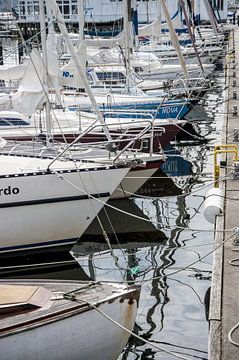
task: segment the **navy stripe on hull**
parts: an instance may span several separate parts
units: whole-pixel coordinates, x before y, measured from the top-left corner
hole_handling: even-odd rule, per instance
[[[97,198],[110,197],[110,193],[108,192],[106,193],[94,194],[86,195],[72,196],[55,198],[43,199],[34,200],[26,201],[12,202],[0,204],[0,208],[4,208],[17,207],[35,205],[46,204],[64,202],[74,201],[81,200],[85,200],[91,198]]]

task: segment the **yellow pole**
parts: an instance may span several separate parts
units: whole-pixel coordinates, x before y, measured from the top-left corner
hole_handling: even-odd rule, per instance
[[[235,144],[226,144],[224,145],[218,145],[214,147],[214,187],[218,188],[219,186],[220,170],[220,166],[218,163],[218,155],[226,153],[227,154],[232,153],[234,154],[233,161],[239,161],[238,154],[238,146]]]

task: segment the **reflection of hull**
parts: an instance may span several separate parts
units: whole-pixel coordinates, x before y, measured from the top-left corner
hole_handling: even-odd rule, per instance
[[[192,174],[192,163],[180,156],[180,152],[174,148],[169,146],[165,151],[167,155],[166,161],[164,163],[161,167],[161,169],[166,175],[170,177],[181,176],[187,176]]]
[[[1,265],[0,270],[0,274],[8,268],[11,269],[12,267],[16,269],[21,269],[25,266],[30,266],[33,264],[43,264],[53,262],[59,262],[72,261],[72,258],[69,252],[73,245],[72,244],[68,244],[64,246],[57,246],[49,248],[36,249],[30,250],[25,250],[23,253],[22,251],[8,252],[0,254],[0,261]]]
[[[161,168],[163,172],[169,176],[186,176],[191,174],[191,170],[192,166],[190,162],[184,159],[180,156],[174,155],[176,156],[168,156],[168,157],[167,161],[163,164]]]
[[[167,239],[165,235],[161,230],[157,230],[151,222],[146,222],[137,218],[133,218],[127,214],[120,214],[115,210],[106,208],[105,209],[110,217],[111,227],[103,210],[99,214],[102,223],[107,232],[109,242],[101,235],[102,231],[99,227],[98,223],[94,221],[84,234],[80,241],[75,244],[71,251],[72,255],[84,270],[85,273],[93,280],[112,278],[120,280],[123,273],[126,278],[133,280],[127,270],[138,271],[138,257],[140,257],[140,248],[143,252],[145,248],[151,249],[153,248],[158,249],[163,243]],[[121,209],[146,220],[149,220],[140,209],[137,205],[129,200],[119,200],[121,201],[111,200],[109,204]],[[113,232],[115,230],[116,234]]]
[[[44,254],[39,254],[33,258],[28,256],[28,259],[33,261],[31,263],[27,263],[25,258],[25,264],[22,260],[22,265],[17,265],[17,259],[11,262],[7,261],[7,262],[1,259],[1,265],[0,272],[1,278],[8,278],[43,279],[56,279],[79,280],[91,280],[87,274],[83,270],[80,266],[72,257],[68,251],[61,252],[61,257],[56,251],[54,255],[50,253]]]
[[[137,197],[137,194],[141,196],[159,197],[172,196],[180,195],[183,191],[174,184],[173,178],[169,178],[160,168],[156,172],[137,192],[136,195]]]
[[[98,216],[112,244],[116,241],[115,232],[121,244],[134,241],[141,242],[145,242],[145,234],[149,235],[148,240],[154,242],[160,242],[165,240],[165,235],[152,224],[149,219],[133,201],[128,199],[110,200],[106,206],[102,209]],[[92,241],[99,243],[100,242],[105,243],[105,239],[102,234],[102,230],[97,219],[95,219],[90,225],[76,245],[80,245],[85,242]],[[132,217],[128,214],[134,215]]]
[[[123,198],[127,198],[134,194],[157,170],[162,164],[162,161],[157,161],[153,162],[153,160],[151,163],[147,163],[145,168],[141,167],[142,168],[138,167],[135,169],[132,168],[128,174],[123,180],[119,186],[115,191],[111,197],[111,199]]]
[[[20,302],[33,303],[37,302],[37,306],[30,305],[30,312],[25,308],[21,307],[21,303],[14,304],[17,310],[9,315],[5,313],[0,322],[0,334],[1,360],[7,360],[16,358],[16,353],[19,360],[35,358],[39,360],[46,360],[50,355],[51,360],[78,359],[80,354],[81,359],[98,359],[111,360],[117,358],[128,340],[130,334],[106,318],[90,305],[92,304],[119,324],[131,331],[134,325],[140,292],[140,287],[109,283],[99,283],[95,284],[77,281],[22,281],[15,281],[7,280],[0,283],[1,292],[3,296],[7,293],[8,298],[7,305],[10,306],[15,299],[14,295],[8,295],[12,290],[19,299],[18,291],[21,292]],[[69,292],[74,295],[76,301],[62,295]],[[12,316],[17,312],[17,316]]]
[[[109,247],[106,242],[100,242],[94,241],[96,242],[92,242],[88,241],[90,242],[80,242],[73,246],[72,251],[75,257],[90,255],[107,251],[109,251]],[[124,242],[120,242],[120,245],[116,242],[111,243],[111,248],[114,249],[119,249],[128,250],[128,251],[147,247],[151,247],[158,246],[160,242],[154,241],[139,241],[138,239],[134,239],[134,241]]]
[[[180,131],[177,136],[175,140],[183,144],[184,141],[186,144],[195,143],[195,144],[199,143],[203,143],[207,142],[207,139],[199,133],[200,130],[197,131],[197,124],[196,124],[192,122],[189,122],[184,125],[183,130]]]

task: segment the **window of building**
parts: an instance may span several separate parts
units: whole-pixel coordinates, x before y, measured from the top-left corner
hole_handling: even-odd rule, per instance
[[[65,15],[69,14],[69,5],[65,5],[64,3],[64,13]]]
[[[39,15],[39,5],[34,5],[34,13],[35,15]]]
[[[78,14],[78,10],[77,5],[74,5],[73,3],[72,8],[72,14]]]
[[[28,15],[33,15],[34,14],[33,7],[32,5],[28,5],[27,7],[27,11]]]
[[[211,3],[214,10],[223,10],[224,8],[224,0],[210,0]]]

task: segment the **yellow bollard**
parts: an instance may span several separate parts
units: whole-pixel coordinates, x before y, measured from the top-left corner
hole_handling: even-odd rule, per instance
[[[224,144],[222,145],[216,145],[214,148],[214,187],[217,188],[219,187],[220,171],[220,166],[218,163],[218,155],[226,153],[227,154],[232,153],[234,154],[233,161],[239,161],[238,154],[238,148],[237,144]]]

